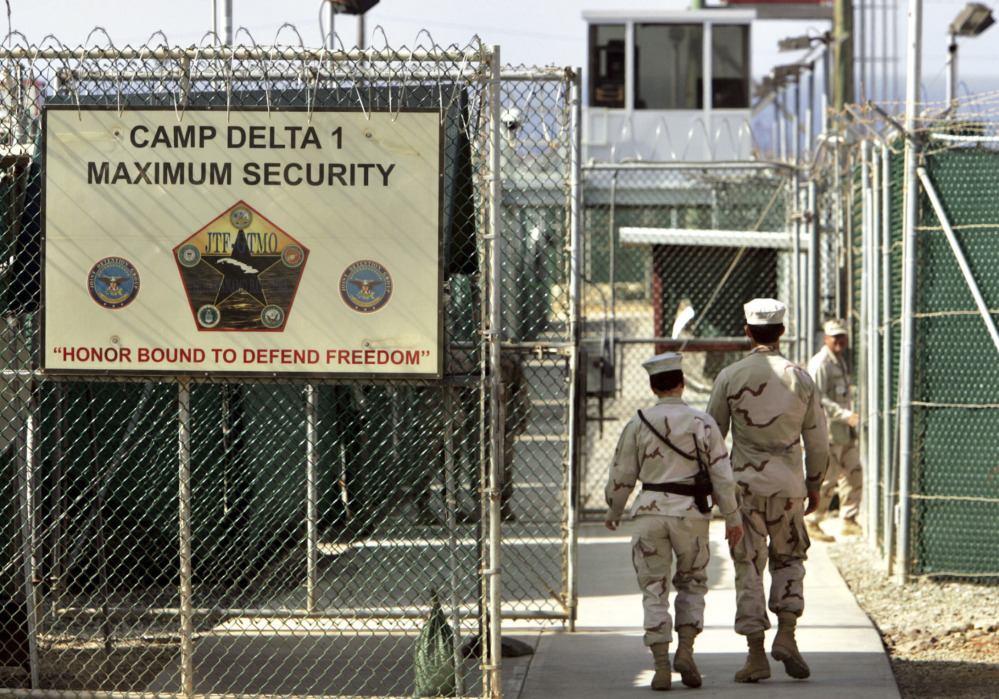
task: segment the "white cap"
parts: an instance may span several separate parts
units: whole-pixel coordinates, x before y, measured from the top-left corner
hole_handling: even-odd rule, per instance
[[[782,325],[786,309],[786,305],[776,299],[758,298],[744,304],[744,310],[747,324],[756,326],[767,325]]]
[[[847,335],[848,331],[844,320],[839,318],[826,321],[823,327],[824,334],[828,336]]]
[[[681,370],[682,354],[674,352],[669,352],[657,355],[643,362],[642,365],[647,371],[650,376],[670,371]]]

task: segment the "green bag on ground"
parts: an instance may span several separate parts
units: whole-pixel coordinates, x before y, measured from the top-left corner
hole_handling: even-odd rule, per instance
[[[415,644],[414,655],[414,668],[415,680],[414,697],[424,697],[453,696],[455,692],[455,670],[453,640],[453,634],[437,598],[435,595],[427,623],[420,632]]]

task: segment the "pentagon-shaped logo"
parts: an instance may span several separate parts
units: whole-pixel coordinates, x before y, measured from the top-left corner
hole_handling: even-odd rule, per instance
[[[241,200],[175,247],[173,251],[197,327],[199,331],[282,331],[287,321],[310,251]]]

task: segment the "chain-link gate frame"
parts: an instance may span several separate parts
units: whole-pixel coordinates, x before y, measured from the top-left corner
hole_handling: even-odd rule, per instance
[[[716,373],[750,346],[744,334],[743,303],[757,297],[775,297],[788,301],[787,334],[782,340],[790,358],[805,363],[818,317],[818,282],[825,230],[817,213],[817,188],[789,164],[761,162],[643,163],[587,164],[583,169],[584,186],[583,225],[586,231],[581,349],[587,400],[585,462],[581,483],[581,509],[590,517],[605,513],[604,490],[620,427],[635,411],[653,400],[641,361],[660,351],[684,352],[685,401],[703,410]]]
[[[573,168],[578,166],[578,75],[559,69],[499,72],[499,48],[440,49],[340,51],[255,47],[79,49],[25,47],[0,51],[5,69],[5,264],[4,421],[8,493],[0,502],[8,516],[1,532],[4,605],[9,673],[0,668],[0,686],[21,696],[87,696],[227,694],[382,696],[409,694],[413,637],[438,600],[450,624],[454,689],[460,696],[499,696],[501,618],[573,619],[572,410],[507,414],[509,357],[523,365],[527,391],[546,396],[530,383],[556,383],[546,401],[572,403],[575,329],[572,274],[577,236]],[[397,109],[405,105],[437,105],[447,128],[445,380],[441,381],[253,380],[212,377],[115,381],[50,377],[37,370],[39,239],[38,173],[31,156],[41,136],[37,118],[46,99],[76,105],[172,105],[180,118],[186,104],[292,106]],[[509,306],[502,247],[523,231],[510,225],[509,204],[525,191],[503,191],[500,113],[506,83],[552,86],[543,100],[526,100],[521,111],[558,136],[547,141],[550,179],[540,206],[556,228],[557,252],[547,261],[553,293],[539,310],[526,303],[520,338],[507,342]],[[499,526],[509,420],[523,443],[536,436],[538,423],[559,457],[550,473],[562,507]],[[502,557],[514,526],[541,554]],[[175,535],[180,545],[179,585],[168,552]],[[392,573],[411,577],[407,586],[392,584]],[[555,458],[546,451],[533,459],[542,464]]]

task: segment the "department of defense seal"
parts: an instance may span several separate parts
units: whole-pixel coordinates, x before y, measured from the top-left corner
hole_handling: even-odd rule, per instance
[[[119,309],[128,306],[137,296],[140,286],[140,280],[136,268],[126,259],[119,257],[107,257],[97,262],[92,268],[88,276],[88,286],[90,294],[94,301],[106,309]]]
[[[371,260],[360,260],[347,267],[341,276],[340,283],[340,291],[341,297],[348,307],[356,311],[364,313],[377,311],[386,305],[392,294],[392,279],[386,268],[379,263]]]

